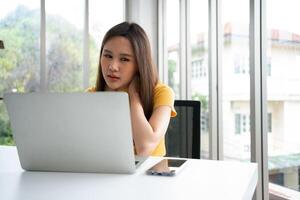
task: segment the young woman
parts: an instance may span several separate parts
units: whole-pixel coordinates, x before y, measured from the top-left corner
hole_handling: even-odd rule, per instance
[[[87,90],[91,92],[102,91],[124,91],[128,92],[130,103],[131,116],[133,133],[133,137],[136,154],[145,156],[149,155],[156,156],[164,156],[166,152],[164,140],[164,137],[169,124],[170,117],[176,116],[176,112],[174,109],[174,93],[170,87],[158,82],[158,77],[156,68],[152,61],[150,45],[148,38],[144,30],[138,25],[134,23],[123,22],[111,28],[105,35],[101,46],[98,73],[96,86]]]

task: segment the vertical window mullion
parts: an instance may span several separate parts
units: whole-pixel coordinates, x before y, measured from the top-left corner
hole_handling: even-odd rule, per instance
[[[83,40],[83,88],[85,89],[89,87],[89,0],[85,0],[84,3],[84,21]]]
[[[222,120],[221,105],[221,78],[220,74],[221,70],[221,37],[222,33],[220,17],[221,16],[220,11],[221,0],[209,0],[209,52],[208,56],[209,76],[209,108],[210,114],[209,119],[209,154],[210,159],[218,160],[223,158],[223,138],[221,124]]]
[[[223,28],[221,18],[221,6],[222,0],[218,0],[217,3],[216,10],[217,8],[217,16],[216,20],[217,20],[216,24],[217,28],[217,38],[216,36],[217,44],[217,70],[216,68],[217,75],[216,73],[217,79],[217,88],[216,86],[217,94],[217,101],[216,99],[217,105],[217,120],[218,118],[217,125],[217,154],[218,160],[223,160],[223,113],[223,109],[222,104],[223,106],[223,102],[222,95],[223,97],[222,90],[223,92],[222,83],[222,59],[223,39]]]
[[[126,20],[127,14],[127,2],[126,4],[127,0],[123,0],[123,6],[124,4],[123,9],[123,20]]]
[[[191,62],[191,52],[192,52],[191,47],[191,43],[190,24],[190,0],[186,0],[185,19],[185,27],[186,45],[186,83],[186,95],[187,99],[192,99],[191,84],[191,80],[192,78],[191,73],[192,75]]]
[[[267,146],[268,148],[267,139],[267,130],[266,93],[266,72],[265,68],[266,48],[266,38],[265,8],[265,0],[254,0],[250,2],[250,71],[250,101],[251,145],[251,162],[258,162],[258,182],[254,198],[264,200],[269,199],[268,190],[268,169]]]
[[[179,9],[180,9],[179,13],[180,17],[179,20],[180,26],[179,24],[180,30],[180,38],[179,51],[180,69],[180,98],[184,100],[187,99],[186,90],[186,73],[187,69],[186,64],[186,51],[187,53],[186,44],[186,1],[184,0],[180,0],[180,2]]]
[[[41,12],[40,19],[41,20],[40,23],[40,91],[43,92],[47,91],[48,90],[47,85],[47,78],[46,59],[46,21],[45,0],[41,0],[40,3]]]
[[[168,54],[166,42],[167,40],[167,29],[165,28],[166,26],[166,0],[159,0],[158,3],[158,50],[159,51],[158,56],[158,67],[159,77],[162,82],[168,84]]]

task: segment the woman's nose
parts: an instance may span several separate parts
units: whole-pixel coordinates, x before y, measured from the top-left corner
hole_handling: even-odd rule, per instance
[[[119,70],[119,69],[116,63],[110,63],[109,65],[109,69],[110,71],[114,71],[114,72]]]

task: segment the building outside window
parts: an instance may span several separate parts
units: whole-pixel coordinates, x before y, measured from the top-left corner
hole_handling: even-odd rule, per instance
[[[207,78],[208,74],[207,63],[204,63],[204,58],[201,59],[193,60],[191,64],[192,70],[192,80],[195,81],[200,79],[204,79]]]
[[[191,94],[191,99],[201,101],[201,158],[208,158],[209,154],[209,133],[208,135],[209,127],[209,111],[208,107],[209,103],[209,92],[208,59],[208,1],[190,0],[189,11],[190,27],[190,31],[188,31],[190,40],[190,49],[188,49],[189,54],[190,52],[191,77],[187,77],[187,80],[191,80],[189,89]]]
[[[234,114],[235,120],[235,134],[239,134],[238,135],[247,133],[248,135],[250,132],[250,116],[249,114],[241,113],[236,113]]]
[[[224,160],[236,160],[246,162],[250,162],[250,94],[249,51],[249,11],[250,13],[249,1],[245,0],[224,0],[221,5],[222,33],[223,42],[222,43],[222,72],[220,76],[222,77],[222,115],[223,119],[222,123],[223,143],[223,152]],[[239,7],[239,9],[235,9],[233,13],[233,7]]]
[[[282,185],[299,191],[299,148],[300,146],[298,137],[296,115],[300,113],[298,106],[299,87],[300,61],[300,31],[295,20],[297,11],[294,9],[299,8],[297,1],[291,0],[287,2],[281,1],[272,2],[267,0],[267,26],[268,48],[266,62],[268,100],[267,105],[268,114],[267,119],[268,124],[267,127],[269,142],[269,162],[270,182]],[[250,110],[249,37],[249,1],[223,0],[221,6],[222,14],[221,18],[223,23],[222,64],[222,83],[223,103],[222,107],[223,119],[223,134],[224,140],[223,147],[224,159],[246,161],[250,162],[250,120],[249,116]],[[208,100],[208,91],[206,87],[209,77],[204,75],[207,57],[206,41],[205,28],[206,23],[202,22],[199,29],[191,39],[192,54],[191,65],[192,80],[191,87],[193,98],[200,99],[199,96],[204,97]],[[198,27],[199,22],[192,23],[192,19],[205,19],[205,16],[199,17],[192,16],[190,24],[192,28]],[[195,5],[190,7],[197,9],[198,16],[206,11],[198,11],[206,6],[198,6]],[[238,6],[239,10],[232,12],[232,8]],[[208,147],[208,145],[202,143],[201,145]],[[206,134],[201,133],[201,138]],[[271,16],[277,16],[276,20]],[[206,116],[202,112],[201,116]],[[208,102],[204,100],[200,102]],[[270,189],[272,192],[272,184]]]
[[[239,113],[235,113],[234,115],[235,127],[235,134],[243,134],[245,133],[250,134],[250,115],[248,114]],[[268,124],[268,133],[271,133],[272,131],[272,113],[268,113],[268,118],[267,116]]]
[[[201,158],[208,158],[209,144],[208,132],[209,128],[208,107],[209,102],[208,95],[209,97],[208,88],[209,84],[208,71],[208,1],[190,0],[187,6],[189,10],[188,15],[188,19],[180,18],[180,12],[179,1],[166,0],[166,39],[168,58],[168,85],[174,89],[176,99],[182,99],[180,92],[181,82],[186,82],[191,81],[191,86],[187,89],[191,92],[191,96],[188,96],[187,99],[200,100],[201,104]],[[182,73],[180,64],[181,59],[180,54],[180,47],[187,45],[184,43],[180,43],[180,23],[187,20],[190,25],[187,31],[187,38],[190,38],[190,47],[187,51],[191,59],[190,64],[191,72],[189,76],[184,78],[184,80],[180,80],[180,73]]]
[[[299,173],[300,165],[300,144],[299,123],[298,117],[300,112],[300,28],[297,24],[300,16],[299,11],[300,2],[295,0],[289,0],[285,1],[281,0],[275,1],[267,0],[266,10],[267,16],[267,72],[269,76],[267,78],[267,89],[268,119],[268,148],[269,170],[269,181],[274,184],[283,186],[292,190],[300,191],[300,177]],[[271,183],[270,190],[274,189]]]

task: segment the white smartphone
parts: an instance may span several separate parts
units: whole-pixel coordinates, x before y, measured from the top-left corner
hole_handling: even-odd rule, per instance
[[[166,159],[168,158],[164,159],[159,162],[146,171],[146,174],[150,175],[165,176],[174,176],[179,173],[187,162],[187,160],[185,159]]]

